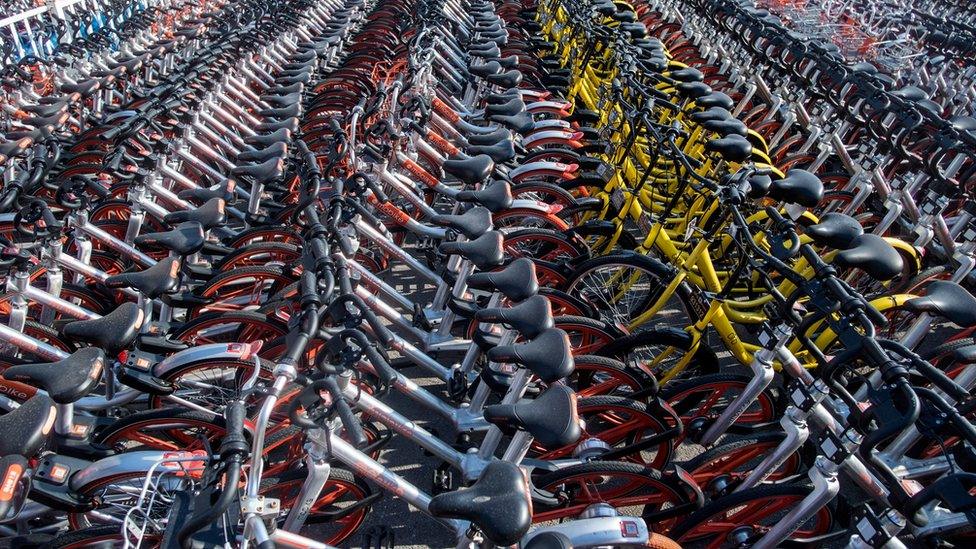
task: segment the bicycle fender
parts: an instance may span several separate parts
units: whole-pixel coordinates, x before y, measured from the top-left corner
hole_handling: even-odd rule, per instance
[[[911,266],[916,273],[921,269],[921,260],[919,251],[911,244],[900,239],[892,237],[883,237],[885,241],[894,247],[903,257],[912,261]]]
[[[204,360],[214,360],[212,359],[247,361],[255,355],[261,346],[245,343],[217,343],[192,347],[169,356],[157,364],[154,369],[154,376],[162,377],[169,372],[181,367],[187,364]]]
[[[204,461],[206,456],[197,452],[179,451],[135,451],[118,454],[95,462],[71,475],[69,483],[71,489],[77,491],[95,482],[125,474],[144,472],[148,473],[153,466],[159,463],[155,470],[158,474],[167,471],[177,472],[186,467],[191,467],[185,459],[197,457]],[[174,459],[170,462],[163,461],[167,459]]]

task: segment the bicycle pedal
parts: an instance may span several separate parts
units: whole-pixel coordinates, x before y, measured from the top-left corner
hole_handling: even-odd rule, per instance
[[[449,492],[452,490],[454,485],[453,472],[448,464],[442,464],[433,472],[432,491],[432,495]]]
[[[363,533],[361,546],[365,549],[392,549],[395,545],[395,535],[393,530],[387,526],[383,525],[374,525],[368,529]]]

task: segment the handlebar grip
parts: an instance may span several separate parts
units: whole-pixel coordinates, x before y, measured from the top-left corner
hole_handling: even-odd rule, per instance
[[[369,345],[364,348],[365,355],[372,365],[376,373],[383,383],[384,387],[389,387],[398,377],[397,373],[382,356],[374,346]]]
[[[301,297],[301,301],[304,303],[310,300],[315,300],[318,298],[317,289],[317,281],[314,273],[306,270],[302,273],[300,281]]]
[[[363,432],[361,423],[352,410],[337,383],[333,377],[327,377],[324,381],[326,387],[333,399],[333,403],[336,411],[345,430],[347,436],[352,444],[358,448],[363,448],[368,444],[368,440]]]
[[[243,401],[239,400],[233,400],[227,407],[225,411],[226,433],[220,446],[219,452],[223,460],[233,456],[240,457],[246,455],[249,451],[248,443],[244,435],[244,424],[246,416],[246,410]]]
[[[329,122],[329,126],[331,130],[335,133],[341,133],[344,131],[338,119],[333,117]]]

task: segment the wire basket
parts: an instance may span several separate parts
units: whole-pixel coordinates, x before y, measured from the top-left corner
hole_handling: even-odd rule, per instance
[[[167,455],[152,465],[148,471],[139,496],[132,508],[127,511],[122,524],[122,532],[125,549],[138,549],[145,538],[163,534],[175,493],[183,491],[192,491],[198,488],[210,457],[204,450],[195,452],[177,452]]]

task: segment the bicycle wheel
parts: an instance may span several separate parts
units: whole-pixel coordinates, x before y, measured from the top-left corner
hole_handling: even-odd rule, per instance
[[[333,467],[330,472],[329,479],[312,506],[306,524],[314,524],[315,540],[331,545],[338,545],[355,533],[362,524],[370,509],[370,505],[355,505],[373,496],[373,491],[368,484],[357,478],[349,471]],[[266,479],[261,492],[263,496],[280,499],[281,511],[279,515],[282,522],[295,503],[307,475],[304,470],[290,470],[275,478]]]
[[[576,392],[579,397],[591,397],[605,395],[631,398],[635,394],[650,394],[657,385],[653,377],[642,370],[636,368],[632,368],[621,362],[610,358],[594,355],[579,355],[574,357],[575,367],[573,373],[564,381]]]
[[[732,482],[741,481],[771,452],[784,440],[785,434],[781,432],[769,432],[743,436],[726,436],[722,444],[709,448],[682,466],[703,489],[717,477],[726,477]],[[776,481],[796,475],[805,470],[805,458],[802,448],[788,457],[779,468],[768,477],[767,481]]]
[[[616,254],[591,259],[581,263],[569,277],[564,290],[593,304],[598,310],[603,320],[628,326],[638,317],[643,314],[658,300],[674,276],[672,269],[659,261],[649,257],[635,254]],[[688,302],[689,291],[679,287],[677,291],[647,324],[683,328],[692,324],[695,317],[689,312],[693,310]]]
[[[203,449],[205,439],[214,446],[226,432],[223,416],[211,416],[201,412],[175,409],[141,411],[120,419],[95,434],[93,442],[112,447],[119,452],[138,450],[163,450],[172,451]]]
[[[91,527],[110,524],[120,524],[126,514],[137,502],[144,485],[148,470],[141,471],[129,471],[95,481],[80,487],[75,492],[84,501],[94,501],[97,507],[87,512],[68,512],[68,520],[71,528],[78,530]],[[179,488],[173,483],[161,482],[157,489],[157,499],[160,503],[154,506],[150,519],[164,520],[169,511],[169,505],[161,502],[170,501]]]
[[[553,318],[555,327],[564,330],[569,337],[573,354],[597,354],[599,350],[625,334],[620,329],[610,323],[590,318],[573,316],[561,316]]]
[[[202,314],[176,328],[170,335],[173,339],[194,345],[199,345],[211,343],[224,343],[243,342],[252,343],[260,341],[266,343],[288,334],[287,326],[282,322],[274,320],[265,314],[252,311],[234,311],[230,312],[211,312]]]
[[[79,530],[64,532],[51,540],[44,546],[60,549],[103,549],[123,546],[124,540],[120,526],[95,526]],[[142,540],[142,547],[156,547],[162,539],[156,535],[147,535]]]
[[[289,265],[299,260],[301,256],[300,248],[296,245],[284,242],[258,242],[235,250],[222,258],[214,266],[214,271],[229,271],[236,268],[251,266],[266,266],[270,265],[281,266]]]
[[[618,509],[621,513],[644,517],[655,531],[665,532],[673,523],[673,519],[658,520],[655,515],[660,511],[693,503],[685,487],[674,476],[636,463],[592,461],[570,466],[541,476],[533,481],[534,485],[546,491],[558,494],[561,501],[560,505],[552,507],[539,502],[534,502],[533,522],[540,522],[577,518],[587,506],[598,503],[606,503]]]
[[[652,414],[644,403],[627,398],[612,396],[599,396],[578,399],[577,410],[580,418],[585,426],[581,441],[588,439],[598,439],[606,443],[612,451],[632,447],[634,451],[617,459],[623,461],[636,463],[659,470],[671,461],[674,447],[671,439],[664,440],[642,449],[633,446],[669,429],[666,419]],[[530,454],[536,459],[551,460],[571,458],[578,444],[574,444],[556,449],[545,449],[535,444]]]
[[[219,274],[196,290],[195,294],[203,298],[209,298],[213,301],[205,305],[190,308],[187,312],[187,318],[195,318],[206,312],[222,312],[256,308],[267,301],[268,297],[293,281],[293,277],[289,276],[281,267],[244,267]]]
[[[173,394],[183,399],[200,405],[209,410],[223,410],[228,402],[239,397],[243,386],[251,377],[255,368],[253,360],[244,361],[221,359],[188,363],[159,376],[159,378],[174,385],[176,389]],[[259,376],[259,384],[270,380],[272,367],[269,363],[262,361]],[[167,403],[163,397],[152,395],[149,399],[150,408],[163,408]],[[263,397],[257,396],[258,401]]]
[[[526,228],[515,230],[506,234],[504,244],[506,255],[514,258],[525,257],[552,262],[568,261],[582,256],[588,253],[585,244],[569,237],[562,232],[539,228]]]
[[[613,341],[600,350],[601,355],[614,357],[633,367],[642,369],[660,378],[668,376],[687,355],[692,345],[692,336],[685,331],[669,327],[654,326],[648,329],[641,330]],[[719,369],[718,358],[712,348],[703,341],[697,348],[687,364],[681,372],[673,372],[674,379],[679,379],[697,375],[718,373]]]
[[[812,491],[810,487],[798,485],[766,485],[730,494],[711,502],[688,516],[667,534],[684,547],[706,547],[710,548],[741,547],[732,534],[740,533],[749,539],[764,534]],[[824,507],[801,524],[798,530],[789,537],[789,541],[797,541],[828,533],[833,525],[833,514],[829,507]]]
[[[677,412],[685,427],[695,418],[715,419],[743,390],[749,382],[751,378],[734,374],[713,374],[676,382],[663,387],[660,396],[666,402]],[[735,422],[743,425],[770,422],[779,417],[777,409],[777,400],[768,387],[745,411]]]

